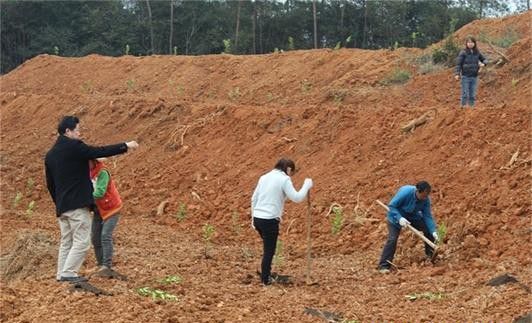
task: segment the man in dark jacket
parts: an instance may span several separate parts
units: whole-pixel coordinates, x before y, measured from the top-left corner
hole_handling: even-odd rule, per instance
[[[93,188],[89,173],[89,160],[121,154],[126,152],[130,149],[139,147],[136,141],[132,141],[109,146],[95,147],[87,145],[80,139],[79,118],[72,116],[66,116],[58,123],[58,137],[56,142],[46,155],[45,160],[45,166],[47,186],[56,207],[56,212],[61,232],[61,240],[58,259],[58,266],[56,278],[59,281],[79,282],[87,279],[80,277],[78,272],[90,247],[90,235],[91,229],[90,210],[94,207]]]

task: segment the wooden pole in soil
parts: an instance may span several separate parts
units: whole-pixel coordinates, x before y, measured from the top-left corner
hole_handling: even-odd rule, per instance
[[[314,284],[313,283],[311,279],[311,231],[312,217],[311,208],[310,189],[307,194],[307,257],[306,278],[306,283],[310,285],[310,284]]]

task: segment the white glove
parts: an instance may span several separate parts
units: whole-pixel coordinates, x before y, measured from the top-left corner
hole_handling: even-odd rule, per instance
[[[432,234],[436,242],[437,241],[438,242],[439,241],[439,237],[437,233],[438,232],[433,232],[433,234]]]
[[[129,150],[130,149],[135,149],[139,147],[138,143],[135,141],[128,141],[130,142],[126,142],[126,144]]]
[[[399,224],[403,227],[405,227],[409,224],[411,223],[406,219],[403,217],[402,216],[399,220]]]
[[[311,189],[313,186],[313,182],[311,178],[306,178],[304,181],[304,185],[308,187],[308,189]]]

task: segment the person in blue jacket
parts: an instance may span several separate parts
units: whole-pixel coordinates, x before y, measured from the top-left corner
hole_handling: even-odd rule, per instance
[[[455,76],[456,80],[461,80],[461,107],[464,109],[467,103],[472,109],[475,103],[478,80],[478,75],[480,68],[484,66],[488,63],[486,58],[480,52],[477,47],[477,43],[474,37],[469,36],[466,40],[464,49],[459,54],[457,58],[457,65],[455,71]]]
[[[378,268],[381,273],[388,273],[395,254],[398,238],[401,231],[401,227],[405,227],[409,224],[423,233],[432,242],[437,241],[439,237],[436,230],[436,225],[431,212],[431,204],[429,196],[431,191],[431,187],[429,183],[425,181],[420,181],[415,186],[411,185],[406,185],[401,187],[389,203],[389,211],[387,214],[388,228],[389,234],[383,249]],[[429,245],[425,243],[425,253],[428,258],[432,258],[433,250]]]

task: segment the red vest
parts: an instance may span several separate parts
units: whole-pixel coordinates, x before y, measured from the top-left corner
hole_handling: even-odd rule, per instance
[[[105,167],[105,165],[101,162],[96,162],[94,167],[90,171],[90,176],[91,180],[95,180],[101,171],[107,171],[109,175],[109,181],[106,192],[103,197],[95,200],[96,205],[102,219],[105,220],[118,212],[122,207],[122,201],[111,176],[109,172]]]

